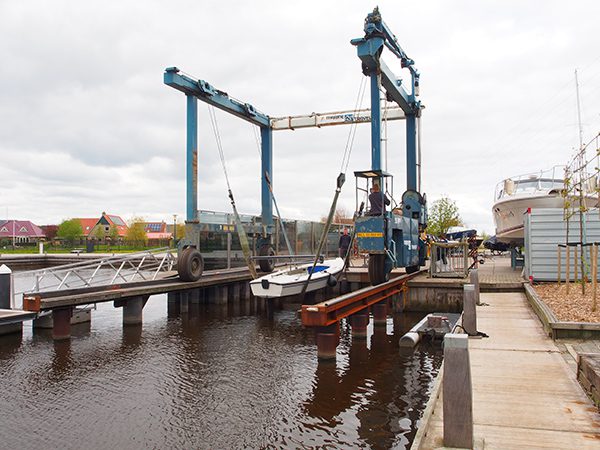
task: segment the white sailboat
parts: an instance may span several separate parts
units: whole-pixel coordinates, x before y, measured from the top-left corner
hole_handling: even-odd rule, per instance
[[[272,298],[297,295],[301,294],[304,286],[308,279],[313,263],[292,266],[284,270],[277,271],[256,279],[250,282],[251,289],[253,294],[258,297]],[[344,260],[340,258],[326,260],[316,265],[313,272],[305,292],[309,292],[324,288],[329,284],[334,285],[337,280],[336,277],[344,269]]]

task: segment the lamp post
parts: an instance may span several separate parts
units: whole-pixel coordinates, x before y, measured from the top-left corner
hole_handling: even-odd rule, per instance
[[[176,241],[177,237],[176,230],[177,224],[176,217],[177,219],[177,214],[173,214],[174,221],[173,234],[173,239],[174,249],[176,246]]]

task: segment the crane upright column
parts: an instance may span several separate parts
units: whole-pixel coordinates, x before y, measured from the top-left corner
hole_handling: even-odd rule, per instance
[[[270,192],[266,178],[267,175],[272,184],[273,182],[272,167],[272,129],[269,127],[260,126],[261,136],[261,208],[262,222],[265,232],[270,235],[272,231],[273,223],[273,209],[271,192]]]
[[[406,150],[407,190],[417,191],[417,158],[416,151],[417,147],[416,142],[416,115],[412,113],[408,113],[406,116]]]
[[[186,155],[186,220],[189,222],[197,222],[198,218],[198,173],[197,169],[198,153],[197,138],[198,134],[197,129],[197,100],[195,96],[186,94],[187,108],[187,132]]]
[[[372,170],[381,170],[381,109],[379,91],[379,78],[377,72],[372,72],[370,75],[371,103],[371,138]]]

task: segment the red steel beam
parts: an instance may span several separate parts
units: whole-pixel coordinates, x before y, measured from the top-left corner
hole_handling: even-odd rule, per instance
[[[313,305],[302,305],[301,314],[302,325],[309,327],[319,327],[332,325],[340,320],[403,291],[404,285],[410,280],[422,272],[422,270],[414,273],[401,276],[393,279],[385,283],[375,286],[370,286],[345,295]]]

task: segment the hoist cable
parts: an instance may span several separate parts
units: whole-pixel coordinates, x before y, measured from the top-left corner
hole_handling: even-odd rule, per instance
[[[207,105],[216,142],[219,154],[228,189],[228,193],[232,206],[237,233],[246,263],[253,279],[258,277],[255,266],[251,258],[251,254],[250,247],[247,236],[237,209],[232,190],[230,184],[226,166],[226,162],[223,149],[216,115],[214,109],[211,105]]]
[[[305,294],[315,268],[321,257],[321,252],[326,241],[335,213],[337,206],[337,202],[343,185],[345,181],[345,174],[348,167],[353,146],[358,122],[354,122],[348,135],[346,146],[340,169],[340,173],[337,178],[336,183],[336,188],[333,200],[329,212],[328,217],[324,226],[312,266],[309,270],[307,279],[303,286],[301,295],[303,298]],[[355,106],[354,114],[356,115],[362,104],[366,84],[365,78],[361,78],[359,89]]]
[[[289,255],[294,255],[294,251],[288,238],[278,206],[272,187],[272,184],[268,173],[265,171],[264,175],[272,200],[276,210],[276,212],[280,226],[288,251]],[[253,130],[253,132],[257,146],[257,151],[259,155],[259,158],[262,158],[261,151],[261,146],[259,134],[254,126],[250,124]]]

